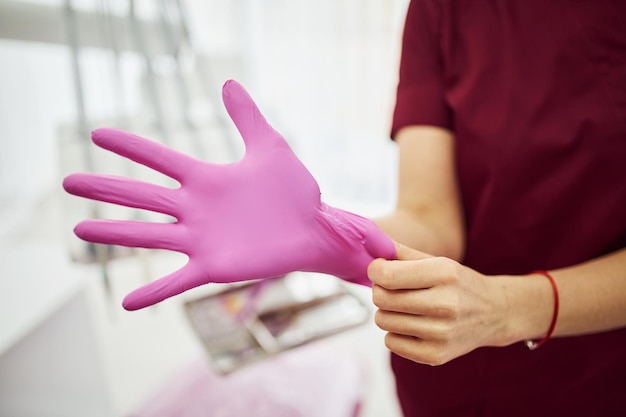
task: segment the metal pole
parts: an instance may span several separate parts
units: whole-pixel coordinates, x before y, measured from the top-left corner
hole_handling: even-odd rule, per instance
[[[90,134],[90,130],[88,125],[79,57],[80,53],[79,39],[76,15],[72,4],[72,0],[65,0],[65,9],[67,21],[68,35],[68,39],[71,51],[71,57],[72,69],[75,91],[76,108],[78,116],[78,132],[83,150],[83,154],[84,162],[88,171],[94,171],[94,165],[91,153],[91,145],[89,140]],[[106,296],[109,300],[112,294],[108,267],[108,261],[111,250],[111,246],[107,245],[88,243],[88,250],[100,267],[101,276]],[[94,202],[90,202],[90,215],[94,218],[100,218],[98,205]]]
[[[174,24],[170,14],[165,0],[160,0],[160,21],[167,49],[172,51],[173,58],[175,63],[175,76],[177,87],[177,91],[183,111],[183,123],[190,134],[194,151],[198,157],[206,157],[201,137],[197,127],[190,116],[191,98],[190,89],[183,73],[180,54],[181,50],[181,43],[177,38],[177,34],[174,30]]]
[[[169,132],[165,123],[165,113],[162,107],[156,80],[156,74],[154,70],[151,57],[147,47],[144,35],[142,32],[136,13],[135,0],[129,0],[129,10],[131,25],[135,42],[137,47],[144,59],[147,75],[148,89],[155,118],[155,124],[161,135],[163,143],[170,145],[171,143]]]
[[[209,68],[202,59],[198,59],[190,34],[186,9],[180,0],[174,0],[178,14],[178,19],[180,23],[182,32],[186,41],[190,47],[190,50],[194,51],[194,58],[198,68],[197,70],[199,81],[206,97],[213,105],[215,109],[221,108],[222,104],[219,98],[221,94],[210,81],[213,77]],[[227,147],[229,156],[234,159],[238,156],[239,152],[237,145],[241,140],[232,133],[231,124],[222,114],[216,111],[215,115],[217,123],[224,135],[225,141],[225,146]]]

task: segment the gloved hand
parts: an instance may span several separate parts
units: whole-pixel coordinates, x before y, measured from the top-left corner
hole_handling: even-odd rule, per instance
[[[323,272],[363,285],[371,285],[366,273],[368,264],[375,258],[393,259],[395,255],[394,243],[370,220],[329,206],[321,201],[318,184],[292,151],[282,136],[269,125],[243,87],[235,81],[227,81],[223,88],[223,101],[228,112],[243,138],[246,149],[245,156],[237,162],[229,164],[214,164],[201,161],[154,142],[126,132],[110,129],[97,129],[91,135],[97,145],[158,171],[178,181],[181,187],[174,189],[126,178],[87,173],[73,174],[65,178],[63,185],[66,191],[78,196],[171,215],[178,220],[173,223],[160,223],[113,220],[85,220],[74,228],[76,235],[85,240],[97,243],[172,250],[188,254],[188,263],[175,272],[135,290],[125,297],[122,305],[128,310],[140,309],[203,284],[214,282],[222,283],[274,277],[295,271]]]

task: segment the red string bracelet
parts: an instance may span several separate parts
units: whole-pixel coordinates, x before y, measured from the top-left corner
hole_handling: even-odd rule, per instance
[[[549,279],[553,290],[554,300],[554,307],[552,320],[548,331],[546,335],[541,339],[537,341],[531,340],[526,340],[525,343],[528,349],[532,350],[536,349],[542,345],[549,340],[552,335],[557,323],[559,308],[559,297],[558,288],[554,279],[551,274],[544,270],[533,271],[532,275],[533,274],[539,274],[543,275]]]

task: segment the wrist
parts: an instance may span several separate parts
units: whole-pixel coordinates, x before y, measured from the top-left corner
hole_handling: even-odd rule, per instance
[[[554,317],[555,309],[555,296],[550,280],[541,274],[533,273],[528,275],[518,276],[502,276],[494,277],[502,288],[503,296],[503,306],[504,312],[502,316],[504,320],[500,337],[500,345],[507,345],[519,342],[533,340],[540,340],[548,334]]]

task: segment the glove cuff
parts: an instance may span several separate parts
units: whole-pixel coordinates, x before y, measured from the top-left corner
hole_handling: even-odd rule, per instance
[[[329,206],[322,202],[320,209],[320,218],[328,233],[324,235],[325,257],[320,263],[327,270],[315,272],[329,273],[345,280],[363,285],[372,286],[367,276],[367,268],[370,262],[377,258],[396,259],[396,251],[394,242],[371,220],[356,214]]]

